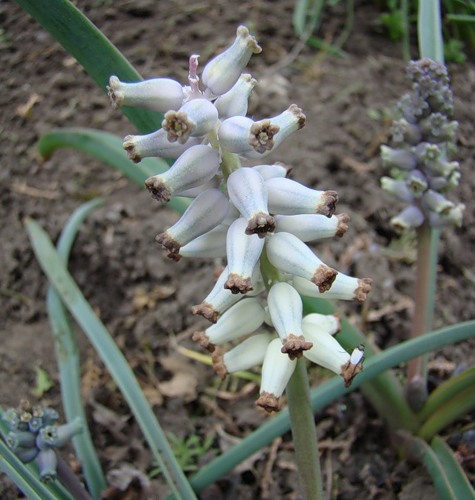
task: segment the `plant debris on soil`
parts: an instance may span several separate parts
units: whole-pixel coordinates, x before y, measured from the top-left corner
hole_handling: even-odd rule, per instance
[[[108,203],[92,213],[83,225],[71,255],[70,271],[126,356],[166,432],[184,441],[195,435],[194,447],[213,442],[188,465],[191,473],[270,418],[254,405],[259,384],[233,378],[221,383],[209,367],[183,354],[188,348],[197,351],[190,336],[206,324],[189,312],[208,292],[223,262],[207,260],[169,261],[154,242],[155,235],[169,227],[179,216],[166,208],[159,209],[148,193],[105,165],[73,150],[61,150],[44,162],[39,157],[34,144],[45,133],[59,127],[92,127],[124,136],[135,131],[72,57],[11,0],[0,4],[2,81],[1,150],[0,357],[2,407],[16,406],[22,398],[54,407],[62,414],[53,339],[46,312],[47,280],[35,259],[22,221],[28,216],[38,221],[55,241],[71,213],[85,201],[101,195]],[[314,188],[338,191],[340,200],[337,212],[351,215],[350,229],[342,239],[317,244],[320,259],[345,273],[373,279],[373,290],[364,306],[340,303],[339,307],[381,350],[407,338],[413,307],[415,240],[395,234],[388,223],[399,207],[378,185],[383,171],[379,157],[379,145],[388,142],[389,112],[408,87],[400,48],[374,29],[378,13],[370,2],[357,2],[355,25],[344,48],[346,57],[332,57],[301,45],[292,28],[293,0],[224,2],[220,1],[85,0],[73,2],[112,40],[144,77],[168,76],[185,82],[189,53],[200,54],[202,65],[232,40],[238,24],[247,24],[263,48],[262,54],[252,58],[249,70],[259,82],[251,101],[250,115],[260,118],[275,115],[295,102],[306,112],[307,125],[269,158],[292,166],[291,177]],[[432,499],[437,495],[425,470],[398,458],[384,424],[357,390],[315,416],[328,498],[349,499]],[[109,498],[163,498],[167,491],[138,428],[124,400],[82,333],[78,331],[83,373],[82,393],[97,450],[110,482]],[[461,162],[462,182],[450,197],[466,204],[463,227],[444,229],[440,246],[435,328],[474,318],[475,282],[475,217],[473,161],[475,157],[475,64],[449,65],[455,102],[455,119],[459,121],[457,161]],[[201,494],[202,499],[299,498],[299,488],[290,435],[284,435]],[[431,388],[474,363],[473,341],[430,354],[429,377]],[[326,13],[319,35],[330,43],[343,28],[345,12],[342,3]],[[37,368],[47,371],[54,387],[43,394],[35,392]],[[0,477],[1,498],[15,499],[19,494],[8,478]],[[470,416],[445,431],[455,444]],[[330,374],[315,367],[310,370],[312,384],[318,384]],[[62,457],[74,466],[73,448]]]

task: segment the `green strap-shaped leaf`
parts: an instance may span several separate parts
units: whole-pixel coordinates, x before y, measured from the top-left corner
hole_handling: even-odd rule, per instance
[[[83,67],[86,71],[105,92],[110,75],[117,75],[122,81],[129,82],[138,81],[142,79],[140,75],[120,52],[90,20],[68,0],[49,0],[45,1],[31,0],[15,0],[26,11],[54,37]],[[139,108],[124,107],[122,111],[141,133],[151,132],[160,128],[162,119],[162,114]]]
[[[168,483],[178,498],[189,499],[197,498],[174,456],[166,437],[138,383],[126,359],[115,343],[107,330],[83,295],[75,282],[67,270],[45,231],[35,221],[28,219],[25,224],[36,256],[40,265],[66,306],[85,333],[124,396],[142,431],[146,440]]]
[[[65,128],[52,131],[44,135],[37,143],[37,147],[42,157],[46,159],[50,157],[56,149],[70,147],[89,154],[118,170],[142,188],[146,179],[151,176],[159,174],[168,169],[168,164],[163,160],[156,158],[146,158],[137,164],[133,164],[128,157],[122,146],[122,140],[111,133],[85,128]],[[176,197],[169,202],[168,206],[182,214],[189,204],[187,199]]]
[[[420,58],[429,58],[444,64],[444,54],[441,21],[440,0],[419,0],[418,21],[418,29],[419,51]]]

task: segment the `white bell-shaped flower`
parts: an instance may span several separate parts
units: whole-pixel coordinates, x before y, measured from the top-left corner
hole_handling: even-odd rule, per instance
[[[249,97],[253,89],[257,82],[250,74],[241,74],[241,75],[237,82],[229,91],[222,95],[214,102],[215,106],[218,111],[220,118],[228,118],[234,116],[244,116],[247,114]]]
[[[276,215],[275,218],[276,223],[275,228],[275,232],[285,232],[290,233],[298,237],[301,241],[306,242],[337,236],[340,237],[344,235],[348,228],[349,216],[345,214],[334,215],[329,217],[319,214],[299,214],[297,215]]]

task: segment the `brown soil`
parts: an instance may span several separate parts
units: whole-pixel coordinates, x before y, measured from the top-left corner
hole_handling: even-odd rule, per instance
[[[71,150],[59,152],[44,164],[38,157],[34,144],[46,131],[65,126],[90,126],[124,136],[134,130],[71,57],[17,5],[8,0],[0,6],[3,31],[0,46],[2,81],[0,131],[2,145],[0,242],[0,340],[1,406],[16,406],[21,397],[37,402],[33,390],[37,366],[47,371],[56,385],[41,398],[41,403],[61,409],[53,343],[45,307],[47,281],[36,262],[22,222],[26,216],[36,219],[55,240],[69,216],[83,201],[99,195],[107,199],[107,205],[95,211],[82,227],[69,264],[75,279],[128,358],[166,431],[182,437],[193,435],[214,437],[213,447],[199,462],[204,463],[268,418],[254,406],[258,386],[235,381],[221,386],[211,369],[176,353],[175,343],[194,349],[190,334],[205,324],[190,314],[190,306],[199,303],[210,288],[216,263],[205,261],[168,262],[153,240],[178,217],[167,209],[158,210],[146,192],[103,165]],[[387,123],[369,117],[369,110],[383,115],[408,88],[399,48],[374,30],[375,10],[368,4],[359,2],[345,58],[328,57],[306,47],[293,59],[286,59],[297,42],[290,23],[294,2],[284,0],[227,2],[221,1],[84,0],[76,2],[146,77],[166,75],[185,81],[189,53],[199,53],[203,62],[230,41],[238,24],[248,24],[263,47],[263,53],[251,60],[250,70],[259,83],[252,101],[251,114],[259,118],[276,114],[295,101],[307,114],[307,126],[271,157],[291,165],[293,178],[319,189],[335,189],[340,195],[339,211],[351,214],[350,230],[342,239],[318,245],[319,258],[344,272],[374,279],[374,290],[364,308],[345,304],[346,311],[382,349],[406,339],[412,310],[414,242],[394,235],[387,220],[396,212],[395,202],[378,187],[383,172],[378,155],[379,145],[387,140]],[[317,416],[324,473],[335,499],[398,498],[435,498],[426,472],[400,461],[390,445],[384,425],[358,390]],[[462,164],[462,183],[453,195],[467,205],[463,228],[444,230],[441,242],[435,327],[473,318],[475,217],[473,159],[475,155],[475,66],[470,62],[450,68],[455,98],[455,117],[460,123],[457,159]],[[130,464],[144,474],[154,465],[140,433],[123,400],[82,333],[78,332],[84,373],[83,389],[91,426],[105,471],[113,471],[123,464]],[[290,436],[286,435],[203,494],[203,498],[299,498]],[[465,343],[430,355],[430,379],[432,386],[474,363],[473,344]],[[328,15],[319,35],[330,40],[342,29],[342,5]],[[154,478],[148,498],[160,498],[165,491],[161,478]],[[17,492],[7,480],[1,480],[2,498],[16,498]],[[328,374],[313,370],[315,382]],[[196,382],[180,384],[177,376]]]

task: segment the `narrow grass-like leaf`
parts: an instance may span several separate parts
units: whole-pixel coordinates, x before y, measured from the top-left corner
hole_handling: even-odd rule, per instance
[[[113,340],[105,327],[82,294],[77,285],[65,267],[48,236],[38,223],[28,218],[25,224],[36,255],[40,265],[68,309],[86,334],[124,396],[142,431],[147,442],[169,485],[178,498],[192,499],[196,498],[174,455],[162,429],[147,401],[127,361]]]
[[[314,413],[320,411],[330,404],[387,370],[422,354],[433,351],[449,344],[453,344],[471,338],[475,338],[475,320],[430,332],[423,336],[403,342],[380,353],[373,356],[365,362],[364,370],[354,379],[351,387],[346,390],[340,377],[335,377],[311,391],[312,406]],[[209,463],[191,478],[191,484],[198,493],[231,470],[237,465],[261,449],[268,445],[276,438],[287,432],[290,428],[288,409],[285,409],[243,439],[240,443]]]
[[[129,82],[138,81],[142,79],[140,75],[120,52],[90,20],[76,7],[68,0],[50,0],[46,1],[30,0],[15,0],[26,11],[54,37],[83,67],[86,71],[105,92],[110,75],[117,75],[122,81]],[[163,115],[141,108],[123,107],[122,111],[141,133],[151,132],[160,128]]]
[[[418,30],[419,54],[421,58],[428,58],[439,62],[444,63],[444,56],[440,6],[440,0],[419,0],[418,19]]]
[[[442,438],[437,436],[431,441],[431,446],[443,468],[445,473],[457,499],[471,500],[475,500],[475,492],[452,450]]]
[[[81,397],[81,384],[80,363],[76,339],[66,310],[59,296],[51,284],[48,289],[47,300],[47,307],[55,343],[61,386],[62,400],[67,420],[72,421],[79,416],[83,424],[83,429],[81,433],[74,436],[72,440],[77,455],[82,465],[83,472],[90,492],[93,498],[100,498],[102,491],[108,486],[96,453],[87,423],[87,419]],[[63,229],[57,244],[58,253],[66,266],[70,251],[80,225],[92,210],[105,202],[100,199],[95,199],[81,206],[72,215]]]
[[[110,133],[86,128],[65,128],[52,131],[42,136],[37,143],[37,147],[43,158],[48,159],[57,149],[70,147],[89,154],[116,169],[138,185],[143,188],[145,180],[149,177],[163,172],[168,169],[168,164],[163,160],[156,158],[146,158],[136,165],[130,161],[122,146],[122,139]],[[189,203],[186,199],[175,197],[167,205],[178,212],[183,213]]]
[[[472,387],[475,393],[475,366],[455,376],[452,377],[438,386],[429,396],[424,406],[417,416],[422,423],[430,417],[443,405],[448,401],[469,387]]]
[[[437,434],[450,424],[463,416],[470,411],[475,410],[475,391],[473,386],[469,386],[464,390],[460,392],[454,397],[450,399],[444,404],[439,407],[424,423],[418,433],[421,438],[427,441],[429,441]]]

